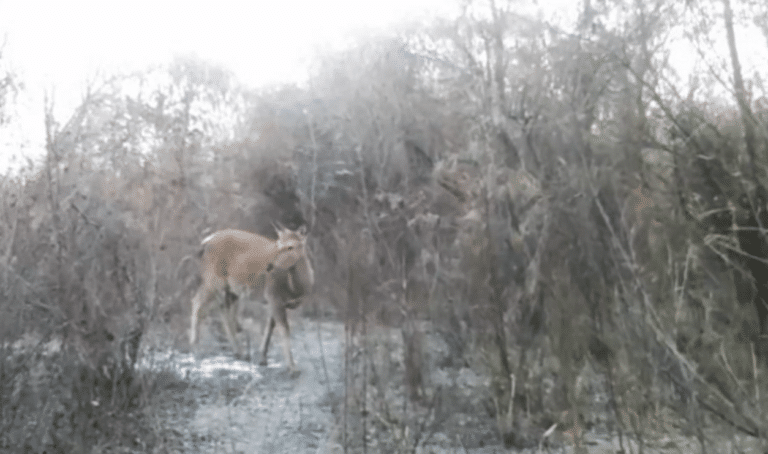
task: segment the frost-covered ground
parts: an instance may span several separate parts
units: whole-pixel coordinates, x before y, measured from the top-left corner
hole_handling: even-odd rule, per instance
[[[288,373],[283,362],[279,334],[274,338],[267,367],[234,359],[222,335],[212,335],[214,322],[208,319],[197,354],[181,353],[167,346],[148,350],[142,359],[141,368],[162,371],[154,377],[168,376],[168,384],[158,383],[157,401],[150,413],[158,440],[155,452],[204,453],[342,453],[342,425],[339,406],[344,395],[342,372],[344,365],[344,325],[338,322],[303,320],[296,317],[292,321],[292,351],[300,371],[298,375]],[[484,454],[508,452],[533,453],[612,453],[620,451],[619,438],[596,427],[584,433],[585,446],[575,451],[566,433],[556,430],[542,449],[504,450],[495,434],[493,419],[482,411],[481,397],[490,384],[470,368],[450,369],[436,367],[433,362],[427,379],[433,386],[450,389],[446,403],[448,416],[432,429],[428,440],[417,448],[416,453],[448,454],[459,453]],[[695,436],[680,433],[672,416],[657,423],[664,428],[646,441],[642,451],[650,453],[701,452],[701,445]],[[759,452],[759,443],[713,425],[713,429],[707,431],[707,452]],[[401,357],[397,346],[398,330],[380,331],[376,340],[386,356]],[[438,338],[428,338],[425,349],[444,355]],[[243,325],[253,339],[261,329],[247,318]],[[368,453],[380,452],[376,437],[370,435]],[[638,453],[639,446],[624,436],[624,447]],[[391,382],[388,387],[397,388],[402,382]]]
[[[341,370],[342,344],[344,337],[343,324],[307,321],[292,328],[292,349],[300,374],[290,374],[283,364],[279,334],[274,338],[270,353],[270,363],[267,367],[233,359],[228,344],[218,342],[209,334],[204,335],[197,355],[166,350],[158,350],[144,355],[141,368],[162,370],[189,385],[165,391],[165,417],[176,422],[162,427],[180,439],[169,443],[178,445],[178,452],[288,453],[333,452],[336,427],[331,405],[338,400],[342,382],[338,375]]]

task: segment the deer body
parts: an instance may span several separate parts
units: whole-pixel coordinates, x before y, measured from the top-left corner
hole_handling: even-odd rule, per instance
[[[290,351],[289,332],[285,310],[300,304],[298,298],[308,293],[314,283],[313,272],[305,251],[305,237],[303,232],[279,229],[277,241],[240,230],[229,229],[216,232],[203,240],[202,284],[192,300],[190,344],[195,345],[200,321],[214,303],[218,303],[225,332],[237,358],[242,356],[236,337],[238,306],[239,299],[257,297],[263,295],[269,305],[269,313],[265,327],[265,340],[262,344],[262,364],[266,363],[267,350],[272,330],[276,323],[283,336],[283,348],[286,361],[291,369],[296,369]]]

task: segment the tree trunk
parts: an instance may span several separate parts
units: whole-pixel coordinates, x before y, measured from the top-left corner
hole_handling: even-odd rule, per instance
[[[737,50],[733,21],[733,12],[731,8],[730,0],[723,0],[724,10],[724,23],[726,30],[728,43],[733,71],[734,89],[734,93],[739,107],[745,134],[745,146],[750,160],[751,176],[754,182],[757,183],[756,166],[756,149],[753,117],[749,105],[744,85],[741,67]]]

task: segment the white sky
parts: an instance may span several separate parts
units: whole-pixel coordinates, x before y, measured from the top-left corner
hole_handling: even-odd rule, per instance
[[[427,8],[432,9],[448,2],[437,0],[397,0],[375,1],[348,0],[198,1],[153,0],[109,1],[69,0],[65,1],[17,0],[0,0],[0,26],[7,31],[9,42],[8,56],[16,60],[35,78],[48,77],[57,80],[81,76],[97,68],[123,67],[142,68],[151,62],[168,63],[173,54],[194,52],[203,58],[222,63],[234,70],[243,81],[256,84],[286,79],[294,74],[297,60],[307,56],[316,44],[337,41],[351,30],[362,27],[379,28]]]
[[[317,49],[333,48],[342,45],[350,35],[367,29],[377,31],[404,20],[453,13],[459,0],[161,0],[0,0],[0,43],[6,42],[0,65],[6,65],[19,75],[26,86],[14,108],[18,118],[10,126],[0,130],[0,175],[10,165],[17,166],[23,164],[22,156],[36,157],[41,155],[43,139],[43,95],[54,88],[55,114],[58,121],[66,121],[80,101],[86,82],[100,71],[105,74],[144,69],[153,64],[168,64],[175,55],[194,55],[232,70],[240,81],[252,87],[277,82],[298,81],[304,78],[306,65]],[[575,9],[578,3],[572,0],[548,0],[536,3],[550,10],[556,16]],[[747,56],[743,61],[747,76],[754,63],[766,60]],[[692,56],[678,52],[675,60],[680,67]],[[750,41],[740,29],[738,39],[743,50]]]
[[[240,81],[250,86],[303,79],[305,66],[316,49],[339,46],[352,33],[368,29],[379,30],[405,19],[433,16],[435,12],[448,12],[454,0],[223,0],[212,1],[176,0],[0,0],[0,40],[6,40],[1,61],[20,75],[27,88],[15,108],[21,120],[8,131],[0,131],[0,169],[6,169],[12,155],[20,151],[23,156],[39,155],[43,126],[43,94],[55,86],[56,116],[59,121],[66,121],[81,98],[85,82],[101,71],[107,74],[117,71],[141,70],[152,64],[170,63],[174,55],[192,54],[232,70]]]

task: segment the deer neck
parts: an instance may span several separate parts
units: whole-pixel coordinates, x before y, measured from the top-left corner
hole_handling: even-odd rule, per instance
[[[288,291],[292,298],[298,298],[309,292],[314,283],[314,272],[306,256],[300,259],[293,267],[285,271],[285,279]]]

